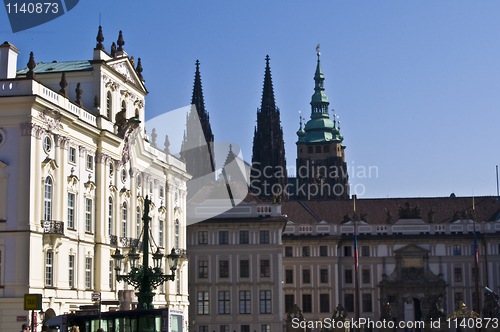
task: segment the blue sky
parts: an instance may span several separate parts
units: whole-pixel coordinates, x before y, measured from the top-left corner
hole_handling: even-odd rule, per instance
[[[0,10],[0,37],[12,43],[21,51],[17,67],[24,67],[32,50],[37,62],[80,60],[91,59],[100,16],[107,49],[117,39],[119,30],[123,30],[126,53],[141,58],[148,92],[146,107],[148,119],[190,104],[196,59],[200,59],[205,101],[216,141],[231,142],[240,146],[245,160],[250,161],[257,106],[260,107],[266,54],[270,55],[276,102],[281,111],[288,167],[295,165],[299,111],[308,118],[310,114],[310,101],[314,85],[313,77],[316,63],[315,46],[321,44],[321,59],[330,106],[340,118],[351,182],[364,197],[448,196],[453,192],[459,196],[496,194],[495,165],[500,164],[500,155],[497,141],[500,116],[500,1],[246,1],[82,1],[72,11],[50,22],[22,32],[12,33],[5,9]],[[359,167],[378,167],[378,176],[363,178]]]

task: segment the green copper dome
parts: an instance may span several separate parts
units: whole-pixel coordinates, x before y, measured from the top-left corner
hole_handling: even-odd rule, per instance
[[[340,128],[337,128],[336,123],[330,119],[328,112],[329,103],[328,98],[324,91],[324,75],[322,71],[319,55],[318,52],[318,57],[316,71],[314,76],[315,84],[314,93],[311,99],[311,118],[305,125],[304,129],[302,131],[302,121],[297,135],[299,138],[297,143],[317,143],[334,141],[341,142],[343,141],[343,137],[340,133]]]

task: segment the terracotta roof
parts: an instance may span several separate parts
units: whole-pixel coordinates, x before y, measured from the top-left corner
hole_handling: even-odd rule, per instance
[[[400,207],[404,209],[407,202],[412,208],[419,207],[421,212],[421,217],[424,222],[429,222],[430,211],[434,210],[434,223],[449,223],[463,217],[471,219],[473,197],[435,197],[433,198],[392,198],[370,199],[356,199],[356,213],[359,221],[361,214],[366,213],[366,219],[369,224],[387,224],[388,212],[392,215],[392,225],[399,220],[398,214]],[[282,213],[286,214],[289,220],[298,223],[314,224],[319,222],[314,215],[328,223],[335,224],[342,223],[346,214],[352,218],[354,214],[353,200],[338,201],[334,200],[326,201],[287,201],[282,203]],[[500,218],[500,203],[496,197],[490,196],[474,197],[475,205],[475,221],[494,221]]]

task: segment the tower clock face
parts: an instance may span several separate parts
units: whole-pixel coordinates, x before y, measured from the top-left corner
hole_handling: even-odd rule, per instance
[[[321,174],[317,174],[314,178],[313,182],[317,185],[321,185],[321,184],[325,183],[325,176]]]

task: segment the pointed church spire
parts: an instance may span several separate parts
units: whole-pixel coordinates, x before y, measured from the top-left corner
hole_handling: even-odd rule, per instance
[[[195,75],[192,98],[192,104],[190,112],[186,116],[186,129],[181,150],[181,157],[185,160],[188,173],[192,175],[194,179],[203,178],[196,182],[192,180],[188,186],[188,199],[198,192],[202,187],[215,179],[214,137],[210,126],[208,113],[205,108],[201,81],[200,66],[200,62],[196,59],[196,66]]]
[[[270,58],[268,54],[266,57],[266,64],[263,90],[261,106],[261,111],[265,114],[269,114],[275,111],[276,109],[274,93],[271,75],[270,67],[269,62]]]
[[[254,131],[253,152],[252,159],[251,180],[252,188],[256,190],[256,195],[265,199],[272,199],[275,184],[282,190],[286,187],[287,181],[287,176],[283,134],[280,122],[280,114],[279,110],[276,106],[270,67],[269,60],[271,60],[267,54],[261,105],[261,108],[257,110],[257,125]],[[280,191],[281,195],[284,192]]]
[[[192,101],[191,103],[196,106],[196,108],[200,117],[201,120],[202,117],[202,113],[205,113],[205,108],[203,95],[202,88],[201,77],[199,67],[200,63],[199,60],[196,60],[196,67],[194,85],[193,90]]]

